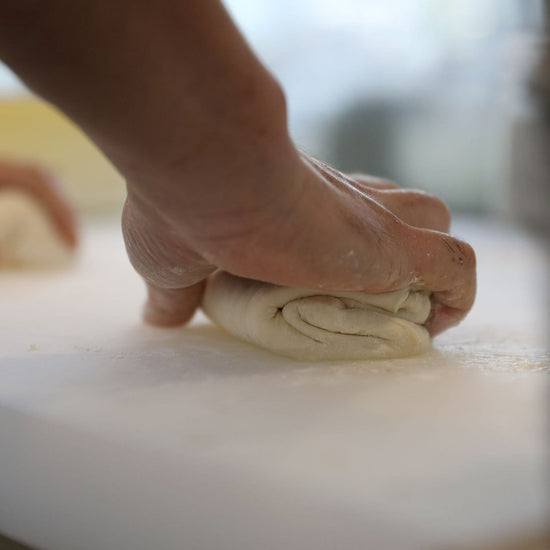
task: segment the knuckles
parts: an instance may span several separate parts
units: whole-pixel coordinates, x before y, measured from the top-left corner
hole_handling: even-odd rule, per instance
[[[450,227],[451,215],[449,209],[444,201],[435,196],[425,192],[416,190],[408,190],[400,189],[398,190],[381,190],[377,192],[377,196],[386,207],[405,222],[412,226],[444,232],[448,232]]]

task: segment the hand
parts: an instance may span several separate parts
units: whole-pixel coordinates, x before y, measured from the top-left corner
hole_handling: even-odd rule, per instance
[[[76,223],[72,210],[63,194],[57,185],[52,175],[42,168],[31,165],[5,160],[0,160],[0,196],[3,190],[18,190],[25,193],[36,201],[46,212],[59,235],[71,248],[75,248],[77,243]]]
[[[130,191],[123,215],[123,229],[130,260],[147,282],[148,298],[145,309],[145,320],[152,324],[168,326],[186,323],[200,304],[205,278],[218,268],[241,276],[289,286],[380,293],[411,285],[433,291],[433,308],[426,327],[434,335],[459,322],[472,306],[475,294],[475,256],[470,246],[449,236],[449,211],[441,200],[422,192],[400,189],[391,182],[362,175],[345,175],[302,153],[295,152],[295,162],[286,161],[271,167],[256,184],[236,175],[233,181],[221,180],[217,193],[209,193],[208,204],[198,199],[192,191],[182,195],[175,190],[160,201],[147,195],[142,184],[139,193]],[[219,165],[228,164],[227,173],[236,174],[239,167],[233,166],[230,158],[218,158]]]
[[[384,292],[411,285],[433,291],[433,310],[427,326],[433,335],[460,321],[472,305],[475,293],[475,258],[471,247],[447,235],[448,215],[444,204],[424,194],[395,189],[380,181],[364,177],[348,177],[304,155],[300,155],[288,137],[286,110],[283,91],[250,49],[219,0],[185,2],[120,0],[115,3],[57,0],[45,3],[8,1],[0,19],[0,56],[34,89],[76,121],[127,179],[128,197],[123,217],[124,234],[132,263],[148,283],[149,296],[144,317],[153,324],[174,325],[186,322],[199,304],[205,278],[218,268],[246,277],[292,286],[372,292]]]

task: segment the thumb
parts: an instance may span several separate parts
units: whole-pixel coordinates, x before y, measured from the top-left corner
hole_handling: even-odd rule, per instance
[[[147,299],[144,307],[143,316],[145,322],[153,326],[172,327],[182,325],[187,323],[192,317],[201,302],[205,284],[204,280],[188,287],[177,289],[164,288],[158,287],[147,281]]]

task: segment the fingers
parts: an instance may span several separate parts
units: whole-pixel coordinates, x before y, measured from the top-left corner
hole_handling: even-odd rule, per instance
[[[443,232],[448,232],[450,228],[450,212],[445,203],[440,199],[423,191],[399,188],[396,184],[391,181],[361,174],[349,174],[350,178],[360,184],[361,188],[370,196],[406,223],[415,227],[430,229]]]
[[[189,287],[180,289],[172,289],[160,288],[150,283],[147,283],[147,290],[148,294],[144,309],[143,316],[145,322],[154,326],[171,327],[182,325],[187,323],[192,317],[201,302],[205,284],[204,280]]]
[[[443,201],[432,195],[421,191],[401,189],[379,189],[371,196],[396,216],[409,225],[419,228],[429,229],[445,233],[448,233],[450,229],[450,213],[448,208]]]
[[[75,216],[64,195],[55,182],[53,176],[41,169],[31,166],[0,160],[0,189],[19,189],[35,199],[46,212],[61,236],[72,249],[77,245],[77,234]]]
[[[370,199],[374,199],[393,214],[409,225],[444,232],[448,232],[450,228],[450,213],[444,202],[436,197],[422,191],[406,189],[401,189],[393,182],[385,179],[363,174],[353,174],[345,175],[316,159],[310,159],[311,163],[315,165],[331,182],[341,189],[351,186],[363,193]]]
[[[466,243],[443,233],[409,227],[406,231],[410,232],[403,242],[409,243],[407,248],[412,256],[411,260],[415,271],[414,285],[432,291],[432,312],[426,324],[428,331],[434,336],[459,323],[471,308],[475,300],[476,286],[476,260],[474,250]]]
[[[398,185],[391,181],[383,178],[379,178],[374,176],[357,173],[352,173],[347,176],[356,181],[362,185],[372,189],[399,189]]]
[[[328,235],[322,238],[323,231],[332,224],[331,233],[346,241],[351,252],[345,257],[333,261],[333,271],[342,273],[336,266],[343,269],[347,275],[330,280],[325,273],[326,287],[340,288],[345,280],[349,281],[349,289],[356,289],[354,280],[359,273],[368,284],[357,289],[374,293],[385,292],[411,285],[432,292],[432,312],[426,325],[431,334],[435,335],[458,323],[472,307],[476,290],[475,255],[470,246],[448,235],[450,216],[447,208],[442,201],[426,193],[410,190],[401,190],[391,182],[361,175],[345,176],[332,168],[314,159],[310,159],[310,164],[329,182],[328,191],[332,196],[320,210],[324,213],[322,225],[318,226],[316,236],[327,246],[331,241]],[[340,210],[348,221],[342,228],[337,228],[338,215],[327,216],[328,206],[334,204],[337,198],[343,200],[344,204]],[[354,245],[350,228],[361,228],[362,238]],[[325,253],[325,258],[332,255]]]
[[[446,234],[450,229],[450,213],[445,203],[433,195],[415,190],[399,189],[394,183],[354,173],[350,177],[361,185],[368,195],[411,227],[411,235],[405,242],[411,241],[407,248],[413,256],[412,263],[415,267],[416,284],[433,292],[432,297],[432,308],[426,326],[432,337],[457,324],[464,318],[473,305],[476,289],[475,254],[469,245]]]

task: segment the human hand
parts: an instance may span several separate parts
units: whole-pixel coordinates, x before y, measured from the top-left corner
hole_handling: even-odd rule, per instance
[[[219,0],[204,2],[156,1],[153,10],[148,2],[119,1],[109,6],[91,0],[75,5],[64,0],[46,3],[9,2],[0,22],[0,54],[35,91],[55,104],[84,129],[128,181],[128,198],[123,217],[123,228],[130,259],[150,289],[144,318],[154,324],[173,325],[185,323],[199,304],[205,278],[217,268],[242,276],[290,286],[382,293],[410,285],[433,291],[433,310],[427,326],[433,335],[460,321],[472,305],[475,293],[475,255],[469,246],[447,235],[448,215],[444,205],[427,195],[384,187],[383,183],[365,177],[350,178],[298,152],[288,136],[285,100],[282,89],[250,49]],[[60,229],[65,214],[55,216]],[[21,39],[20,27],[25,26],[25,39]]]
[[[459,322],[471,308],[475,294],[475,255],[470,246],[448,235],[450,215],[443,202],[423,192],[401,189],[391,182],[362,175],[345,175],[295,149],[283,161],[266,169],[265,162],[245,170],[230,158],[217,158],[218,166],[226,165],[224,173],[233,175],[233,179],[219,178],[219,184],[196,186],[188,181],[183,194],[177,182],[161,196],[147,185],[129,186],[129,194],[123,214],[123,230],[130,259],[147,284],[148,296],[144,316],[146,321],[154,325],[171,326],[186,323],[200,304],[206,277],[219,268],[240,276],[288,286],[374,293],[386,292],[411,285],[432,291],[432,313],[426,325],[432,336]],[[250,174],[255,174],[255,181],[250,181]]]
[[[384,187],[383,183],[365,177],[350,178],[304,155],[300,155],[288,137],[286,109],[283,90],[250,49],[219,0],[188,2],[156,1],[152,9],[150,2],[119,1],[110,5],[90,0],[77,4],[63,0],[52,2],[8,3],[0,21],[0,54],[30,87],[59,107],[89,135],[127,180],[128,198],[122,219],[129,257],[150,288],[145,317],[149,322],[168,326],[186,323],[200,302],[205,278],[218,268],[241,276],[291,286],[380,293],[411,285],[432,291],[433,309],[427,327],[433,335],[460,321],[472,305],[475,293],[475,256],[470,246],[447,235],[448,215],[445,206],[429,195]],[[24,39],[18,29],[26,28]]]

